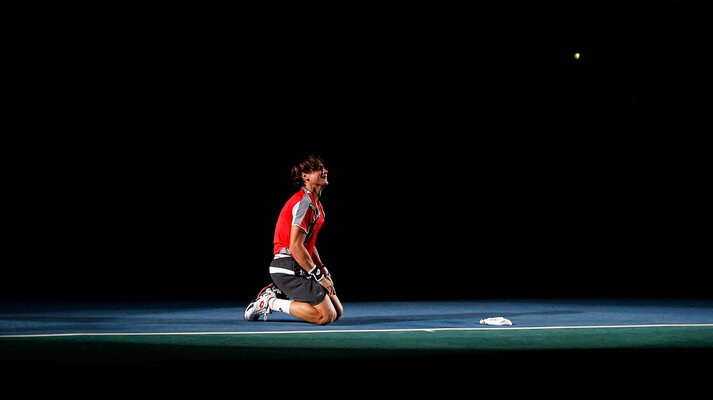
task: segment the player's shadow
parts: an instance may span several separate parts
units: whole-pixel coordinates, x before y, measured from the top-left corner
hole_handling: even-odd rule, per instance
[[[441,321],[471,319],[481,319],[490,317],[494,315],[502,316],[508,318],[530,315],[566,315],[583,313],[583,311],[539,311],[537,312],[523,312],[517,313],[499,312],[477,313],[430,314],[402,315],[376,316],[366,316],[350,317],[346,316],[335,322],[335,324],[344,325],[368,325],[373,324],[398,323],[420,321]]]

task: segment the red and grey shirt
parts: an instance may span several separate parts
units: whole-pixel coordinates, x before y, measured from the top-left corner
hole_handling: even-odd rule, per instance
[[[274,239],[274,249],[273,254],[276,256],[290,256],[290,232],[293,225],[298,226],[307,234],[305,245],[309,255],[313,258],[313,253],[316,241],[317,235],[324,221],[324,212],[321,203],[318,203],[312,193],[303,186],[301,190],[296,193],[290,198],[282,209],[279,215],[275,230]]]

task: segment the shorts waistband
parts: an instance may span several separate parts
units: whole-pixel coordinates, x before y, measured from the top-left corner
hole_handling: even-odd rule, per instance
[[[274,259],[286,258],[291,257],[291,253],[289,249],[284,247],[280,250],[280,251],[275,254]]]

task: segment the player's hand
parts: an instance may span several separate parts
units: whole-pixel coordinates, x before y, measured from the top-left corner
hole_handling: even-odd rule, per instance
[[[336,295],[336,293],[333,282],[331,278],[331,276],[326,276],[321,280],[319,282],[326,290],[329,296],[330,295]]]

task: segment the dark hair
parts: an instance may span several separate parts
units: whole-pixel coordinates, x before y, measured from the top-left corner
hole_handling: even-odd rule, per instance
[[[291,168],[291,175],[293,183],[298,186],[303,186],[304,182],[302,178],[302,173],[309,173],[321,166],[325,165],[322,157],[316,154],[312,154],[302,159],[297,165],[296,165]]]

